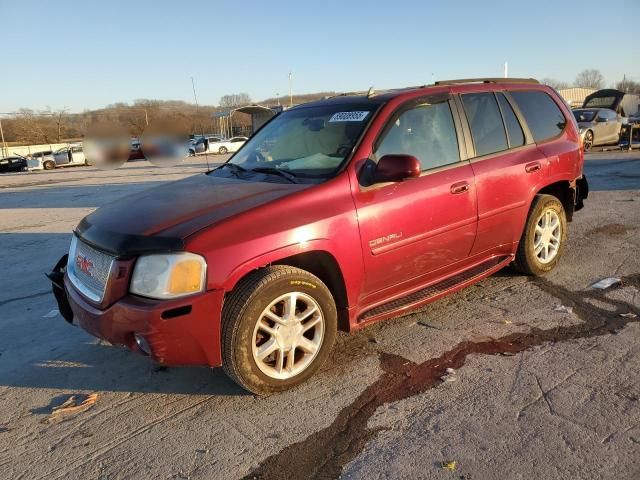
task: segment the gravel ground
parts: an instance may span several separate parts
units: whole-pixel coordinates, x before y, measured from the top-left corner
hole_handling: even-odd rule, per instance
[[[206,170],[206,158],[191,159],[179,167],[160,169],[140,161],[107,173],[86,166],[51,172],[0,175],[2,289],[0,293],[0,479],[149,478],[367,478],[509,479],[524,478],[640,478],[640,318],[620,315],[640,312],[640,153],[609,152],[587,155],[586,170],[592,189],[585,208],[571,222],[568,247],[560,267],[544,279],[531,279],[506,270],[415,313],[372,326],[352,335],[340,334],[334,356],[318,375],[296,390],[263,399],[243,393],[218,370],[195,368],[158,369],[146,358],[102,343],[61,320],[44,274],[68,248],[72,226],[93,209],[123,195]],[[88,404],[64,416],[52,412],[72,395]],[[622,284],[601,292],[589,288],[594,281],[610,275],[622,278]]]

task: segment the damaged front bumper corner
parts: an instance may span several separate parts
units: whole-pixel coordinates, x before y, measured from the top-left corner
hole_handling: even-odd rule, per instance
[[[57,303],[59,312],[66,321],[73,324],[74,315],[70,305],[68,299],[64,286],[64,277],[67,266],[68,258],[68,254],[65,254],[56,264],[51,272],[47,274],[45,274],[52,284],[52,290]]]

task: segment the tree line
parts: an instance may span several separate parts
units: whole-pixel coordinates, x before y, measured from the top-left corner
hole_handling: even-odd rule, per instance
[[[2,125],[5,141],[11,145],[26,144],[50,144],[81,140],[86,134],[96,128],[107,126],[133,137],[139,137],[149,131],[186,135],[204,133],[219,133],[218,120],[213,116],[217,112],[226,111],[253,103],[248,93],[237,93],[222,96],[218,106],[204,105],[198,106],[188,102],[171,100],[167,101],[147,99],[139,99],[130,104],[120,102],[108,105],[104,108],[76,113],[71,113],[65,109],[36,111],[29,109],[22,109],[2,118]],[[332,91],[311,94],[293,95],[293,104],[303,103],[334,94]],[[246,129],[251,126],[251,119],[247,114],[235,113],[232,121],[234,126]],[[272,98],[264,100],[260,104],[274,106],[278,104],[289,105],[289,96],[285,98]]]
[[[558,90],[566,89],[571,87],[588,88],[598,90],[605,88],[605,81],[604,77],[600,71],[596,69],[586,69],[578,74],[573,84],[565,81],[551,78],[544,78],[540,81]],[[616,82],[614,88],[621,91],[628,93],[640,94],[640,83],[625,78]]]

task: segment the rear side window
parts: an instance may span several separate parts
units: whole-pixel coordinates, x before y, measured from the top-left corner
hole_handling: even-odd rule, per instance
[[[501,110],[504,121],[506,127],[509,145],[512,148],[518,147],[524,145],[525,141],[523,130],[511,106],[503,93],[497,93],[498,102]]]
[[[491,91],[491,93],[475,93],[462,95],[462,100],[471,131],[476,152],[476,156],[481,156],[505,150],[508,148],[504,125],[500,111],[494,95]]]
[[[533,136],[535,142],[541,142],[557,136],[563,131],[566,125],[567,121],[559,107],[548,94],[542,91],[512,91],[511,93],[524,117]]]
[[[460,160],[456,132],[451,111],[448,102],[431,104],[425,103],[405,111],[398,116],[384,135],[374,152],[378,160],[386,154],[406,154],[414,156],[419,160],[423,171],[455,163]]]

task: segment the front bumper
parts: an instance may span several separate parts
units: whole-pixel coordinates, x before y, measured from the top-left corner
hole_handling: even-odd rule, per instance
[[[154,300],[128,295],[104,309],[98,309],[86,300],[73,286],[64,271],[61,259],[49,276],[52,281],[54,293],[61,313],[67,321],[79,326],[91,334],[114,344],[123,345],[139,353],[146,353],[136,343],[136,335],[141,336],[148,344],[150,356],[157,362],[164,365],[197,365],[220,366],[222,362],[220,344],[220,322],[223,299],[223,291],[211,291],[180,299],[170,300]]]

